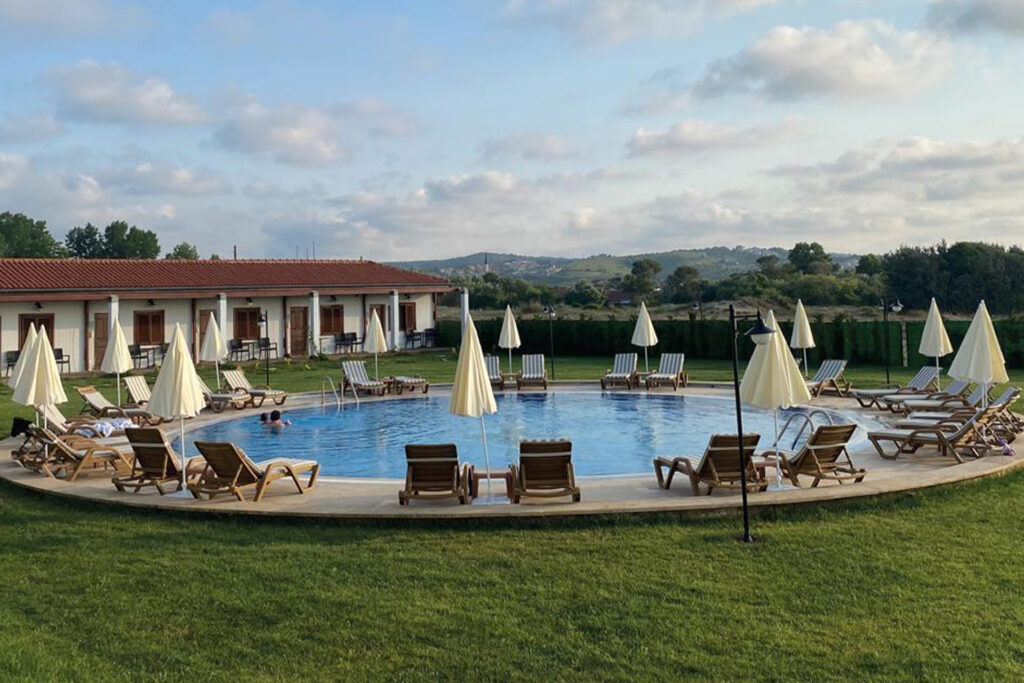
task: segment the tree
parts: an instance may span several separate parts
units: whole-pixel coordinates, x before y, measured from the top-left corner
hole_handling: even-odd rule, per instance
[[[102,258],[104,253],[104,241],[99,229],[89,222],[84,226],[71,228],[65,236],[65,244],[71,256],[75,258],[86,259]]]
[[[49,232],[44,221],[34,220],[20,213],[2,212],[0,216],[0,256],[30,258],[50,258],[66,256],[66,252],[62,244],[55,239]]]
[[[129,226],[125,221],[114,221],[104,229],[104,245],[103,254],[104,258],[121,259],[154,259],[158,257],[160,252],[159,242],[155,233],[151,231],[140,229],[135,226]]]
[[[662,265],[651,259],[640,259],[632,263],[631,272],[623,278],[623,288],[632,295],[635,302],[644,301],[652,303],[657,289],[656,275],[662,270]]]
[[[209,260],[219,261],[221,258],[218,253],[214,253],[210,255]]]
[[[821,244],[816,242],[798,242],[788,254],[788,261],[798,272],[808,274],[819,274],[833,272],[835,268],[831,258],[825,251]]]
[[[855,271],[859,274],[870,276],[877,275],[883,273],[885,268],[883,258],[875,254],[864,254],[858,261]]]
[[[606,298],[603,292],[593,283],[589,281],[582,280],[573,285],[565,295],[565,303],[571,305],[577,306],[600,305],[604,303]]]
[[[667,277],[663,290],[663,298],[673,303],[686,303],[694,301],[699,298],[700,292],[703,285],[700,279],[700,272],[692,266],[679,266]]]
[[[185,242],[181,242],[175,246],[173,250],[164,257],[167,259],[190,260],[199,260],[199,254],[197,248],[192,244]]]
[[[773,254],[768,254],[757,259],[756,262],[761,273],[770,278],[775,278],[781,276],[783,272],[782,265],[779,257]]]

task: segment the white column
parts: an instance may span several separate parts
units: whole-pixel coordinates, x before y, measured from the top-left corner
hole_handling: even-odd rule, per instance
[[[397,290],[391,291],[391,349],[397,351],[399,348],[399,296]]]
[[[310,332],[311,339],[310,344],[310,354],[320,354],[320,338],[321,322],[319,296],[317,291],[310,292],[309,311],[308,315]]]
[[[115,295],[111,295],[108,299],[108,343],[112,337],[113,327],[119,316],[119,297]]]
[[[464,334],[469,316],[469,293],[468,288],[463,288],[460,294],[461,310],[461,314],[460,316],[462,333]]]
[[[216,313],[216,317],[218,326],[221,333],[225,339],[229,339],[234,338],[234,332],[229,333],[226,326],[227,320],[227,295],[223,293],[217,294]]]

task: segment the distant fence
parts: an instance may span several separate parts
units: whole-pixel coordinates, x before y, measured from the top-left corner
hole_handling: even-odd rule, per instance
[[[884,324],[880,321],[810,323],[817,346],[808,351],[808,361],[813,367],[826,358],[844,358],[853,363],[884,364]],[[607,356],[633,348],[630,343],[635,323],[631,321],[587,321],[557,320],[553,322],[554,346],[556,355]],[[693,358],[726,360],[731,359],[729,325],[725,320],[693,321],[676,320],[654,322],[659,339],[658,351],[681,351]],[[917,352],[923,330],[924,321],[889,322],[890,363],[900,365],[903,357],[901,330],[905,328],[908,363],[915,366],[924,360]],[[1024,367],[1024,321],[1002,320],[994,323],[1009,367]],[[545,320],[525,320],[518,323],[524,353],[549,353],[549,322]],[[478,333],[485,352],[496,351],[502,320],[477,321]],[[459,321],[438,321],[438,345],[458,347],[461,333]],[[948,321],[946,327],[955,349],[969,328],[969,321]],[[753,323],[740,322],[740,357],[748,357],[754,348],[752,342],[741,333]],[[784,322],[781,326],[788,342],[793,324]]]

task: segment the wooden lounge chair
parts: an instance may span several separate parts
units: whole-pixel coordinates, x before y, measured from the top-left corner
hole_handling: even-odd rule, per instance
[[[57,436],[76,435],[96,439],[115,437],[124,437],[124,429],[113,428],[110,424],[105,427],[101,424],[106,421],[87,415],[79,415],[69,419],[54,405],[37,406],[37,411],[44,421],[44,425]]]
[[[491,385],[493,389],[504,390],[504,377],[501,372],[500,365],[500,359],[495,356],[485,356],[485,363]]]
[[[930,393],[934,391],[938,377],[938,370],[933,366],[924,366],[905,387],[897,384],[891,384],[881,388],[854,391],[850,395],[864,408],[876,407],[882,409],[881,403],[885,397],[903,394]]]
[[[967,420],[943,420],[926,427],[904,428],[891,428],[869,432],[868,437],[881,457],[894,460],[903,454],[912,454],[924,447],[933,447],[938,449],[940,456],[951,456],[959,463],[963,462],[963,454],[981,458],[994,444],[994,436],[988,424],[999,407],[991,406],[977,412]],[[888,444],[895,446],[895,450],[890,452],[885,449]]]
[[[196,442],[195,445],[205,459],[205,468],[198,478],[188,483],[188,488],[195,498],[199,499],[205,494],[210,500],[221,493],[234,495],[240,502],[244,500],[243,491],[248,488],[255,488],[254,502],[259,502],[272,482],[285,477],[290,477],[300,494],[313,487],[321,466],[316,461],[295,459],[277,459],[254,463],[243,450],[231,443]],[[311,473],[307,485],[303,487],[298,476],[307,472]]]
[[[125,455],[112,446],[100,443],[88,438],[75,435],[59,437],[44,427],[30,426],[29,432],[33,439],[41,445],[41,455],[36,455],[32,460],[20,462],[24,466],[56,479],[61,474],[72,483],[87,467],[111,466],[118,470],[128,470],[132,464]]]
[[[151,390],[144,375],[129,375],[122,378],[131,402],[128,406],[141,408],[145,409],[151,398]]]
[[[886,400],[894,412],[906,415],[914,412],[933,411],[946,411],[964,408],[975,408],[981,405],[982,400],[988,395],[985,387],[980,385],[965,397],[960,389],[964,383],[969,386],[969,382],[958,382],[950,385],[951,392],[938,392],[925,396],[917,397],[912,394],[899,401],[891,397]]]
[[[848,480],[859,484],[866,475],[866,470],[854,466],[847,449],[848,444],[857,428],[855,424],[849,425],[826,425],[818,427],[799,451],[794,454],[787,454],[781,451],[771,451],[761,454],[769,458],[773,458],[785,476],[796,486],[800,487],[799,474],[813,478],[811,487],[816,487],[824,479],[832,480],[841,484]]]
[[[368,376],[364,361],[358,360],[352,360],[350,361],[342,361],[343,379],[342,392],[346,388],[351,387],[355,391],[363,391],[370,394],[383,395],[387,388],[385,382],[378,380],[371,380]]]
[[[1010,387],[988,405],[995,408],[989,427],[997,435],[1011,441],[1018,435],[1024,432],[1024,420],[1011,409],[1021,393],[1021,388]],[[950,423],[965,422],[977,413],[980,408],[981,397],[977,402],[970,405],[952,405],[943,411],[916,411],[911,413],[904,419],[898,422],[894,426],[901,429],[911,429],[932,426],[939,422]]]
[[[118,491],[124,492],[131,487],[133,494],[145,487],[152,486],[162,495],[166,494],[165,486],[171,485],[170,491],[179,491],[182,487],[182,472],[180,460],[161,431],[155,428],[132,428],[125,431],[134,455],[131,471],[115,473],[110,479]],[[186,478],[201,475],[205,466],[202,457],[188,459]]]
[[[579,502],[581,498],[580,488],[576,485],[572,457],[572,442],[567,440],[525,440],[520,443],[520,453],[519,464],[510,465],[512,481],[512,503],[520,503],[523,496],[538,497],[556,497],[571,496],[572,502]]]
[[[694,495],[701,495],[700,484],[705,484],[709,496],[715,488],[741,490],[740,438],[734,434],[716,434],[711,437],[704,453],[700,456],[688,455],[673,457],[660,456],[652,460],[659,486],[666,489],[670,488],[675,473],[687,474]],[[742,446],[746,463],[746,482],[748,492],[767,490],[768,483],[762,470],[758,470],[753,461],[754,451],[760,439],[760,434],[743,434]]]
[[[107,399],[92,385],[76,387],[76,390],[85,402],[80,413],[88,413],[98,418],[124,417],[131,420],[137,424],[143,425],[155,423],[159,424],[163,419],[153,416],[145,410],[140,408],[124,408],[116,406]]]
[[[967,400],[962,396],[970,389],[970,382],[962,380],[954,380],[945,390],[928,393],[923,392],[904,394],[896,394],[883,397],[877,404],[881,407],[899,413],[905,412],[904,404],[913,401],[947,401],[951,400],[958,401],[962,404],[966,404]]]
[[[453,443],[441,445],[406,445],[407,470],[404,488],[398,492],[400,505],[408,505],[411,500],[457,498],[460,504],[472,503],[471,489],[473,480],[473,465],[459,463],[457,449]]]
[[[831,390],[840,396],[845,396],[852,387],[851,383],[845,378],[844,373],[847,361],[843,359],[828,359],[823,361],[816,374],[812,380],[807,381],[807,388],[813,397],[819,397],[823,392]]]
[[[540,385],[547,391],[547,384],[545,358],[543,354],[527,354],[522,356],[522,369],[517,376],[516,381],[517,391],[524,387]]]
[[[245,392],[213,391],[201,377],[200,382],[208,408],[215,413],[219,413],[229,406],[239,410],[243,409],[252,402],[249,394]]]
[[[250,402],[254,407],[260,407],[267,398],[271,399],[275,405],[283,405],[288,395],[285,391],[262,386],[258,387],[251,384],[245,375],[243,370],[223,370],[222,375],[229,388],[235,392],[249,394]]]
[[[418,388],[421,389],[423,394],[428,394],[430,384],[426,379],[420,376],[400,376],[393,377],[395,393],[401,395],[403,391],[407,390],[412,391]]]
[[[648,390],[666,384],[672,384],[673,390],[677,390],[681,387],[685,387],[687,383],[687,376],[684,370],[685,353],[665,353],[660,356],[658,369],[646,377],[645,386]]]
[[[628,390],[639,386],[639,376],[636,369],[637,365],[637,353],[619,353],[614,358],[613,369],[607,370],[601,381],[601,385],[602,391],[618,384],[624,384]]]

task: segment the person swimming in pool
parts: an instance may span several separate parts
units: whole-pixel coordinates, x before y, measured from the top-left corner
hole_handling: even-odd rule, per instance
[[[273,428],[281,428],[292,424],[291,422],[283,417],[282,413],[278,410],[274,410],[269,414],[269,418],[267,425]]]
[[[262,426],[268,426],[270,418],[268,413],[265,412],[260,414],[259,421]]]

